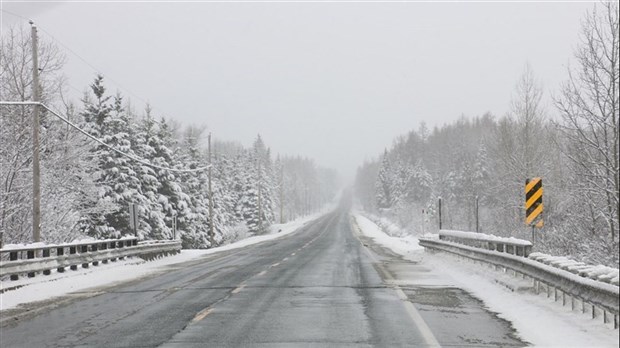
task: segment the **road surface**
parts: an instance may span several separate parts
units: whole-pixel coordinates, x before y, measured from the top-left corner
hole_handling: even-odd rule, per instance
[[[485,309],[480,301],[455,287],[424,284],[429,275],[422,264],[404,260],[359,235],[347,209],[343,207],[307,224],[297,232],[282,238],[241,249],[215,254],[190,262],[168,266],[165,272],[118,286],[98,289],[74,295],[60,305],[41,311],[36,315],[22,317],[1,328],[0,343],[1,347],[159,347],[238,347],[255,346],[274,347],[307,346],[344,347],[453,346],[457,347],[524,346],[525,342],[519,340],[510,325]]]

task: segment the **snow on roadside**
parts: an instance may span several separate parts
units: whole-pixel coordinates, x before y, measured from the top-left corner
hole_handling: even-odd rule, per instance
[[[388,236],[373,222],[358,214],[353,215],[363,234],[373,238],[378,243],[409,259],[420,260],[436,274],[449,279],[449,282],[467,291],[484,302],[487,308],[512,323],[520,337],[538,347],[618,347],[620,343],[617,331],[611,326],[602,324],[602,319],[591,320],[587,314],[571,313],[570,306],[563,307],[542,295],[538,296],[528,293],[518,294],[497,283],[495,278],[502,275],[468,262],[464,262],[445,254],[431,254],[423,253],[419,245],[412,246],[410,241]],[[502,277],[503,282],[519,282],[516,278]]]
[[[417,251],[423,250],[423,247],[420,246],[416,237],[409,235],[401,237],[396,237],[390,236],[385,233],[373,222],[369,219],[359,214],[354,214],[354,217],[363,234],[373,239],[378,243],[390,249],[396,253],[402,255],[406,258]]]
[[[321,216],[324,212],[304,217],[288,223],[272,225],[270,234],[250,237],[242,240],[212,249],[200,250],[184,250],[179,254],[147,262],[138,258],[132,258],[91,267],[87,269],[80,268],[76,271],[67,271],[63,273],[53,273],[47,276],[39,275],[33,278],[22,277],[16,281],[0,281],[0,290],[15,288],[0,294],[0,310],[10,309],[22,304],[44,300],[98,287],[116,284],[163,271],[165,266],[194,260],[204,256],[224,251],[242,248],[259,243],[283,237],[296,231],[305,224]]]
[[[539,347],[616,347],[620,344],[617,331],[611,327],[603,325],[601,317],[591,321],[589,314],[571,313],[570,305],[565,307],[542,294],[538,296],[532,293],[516,293],[496,282],[494,278],[498,276],[488,269],[472,263],[461,261],[451,256],[442,254],[430,255],[425,254],[424,260],[434,271],[443,273],[451,278],[462,288],[483,301],[490,310],[497,313],[501,317],[511,322],[521,337]],[[509,276],[501,278],[506,282],[518,282],[517,278]]]

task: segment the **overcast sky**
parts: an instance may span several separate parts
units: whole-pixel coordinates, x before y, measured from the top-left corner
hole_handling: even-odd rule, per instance
[[[147,99],[157,113],[186,123],[205,124],[218,139],[238,141],[248,146],[259,132],[274,153],[297,154],[315,158],[320,164],[338,169],[346,177],[351,177],[363,159],[377,156],[395,137],[419,126],[423,120],[431,127],[453,121],[462,115],[477,116],[488,111],[500,117],[507,112],[516,81],[528,61],[550,95],[566,77],[566,70],[578,41],[580,21],[593,3],[520,3],[512,2],[426,3],[345,3],[341,2],[307,3],[132,2],[14,3],[2,2],[2,9],[34,20],[40,28],[41,40],[52,40],[51,35],[105,75],[110,92],[118,90],[141,109]],[[95,71],[71,52],[67,52],[66,76],[77,98],[94,79]],[[2,11],[2,30],[12,25],[28,25],[25,21]]]

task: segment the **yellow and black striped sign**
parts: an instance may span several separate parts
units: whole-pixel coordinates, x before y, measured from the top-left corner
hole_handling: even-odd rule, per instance
[[[543,193],[542,178],[526,179],[525,191],[526,197],[525,205],[526,213],[526,225],[541,228],[543,227],[543,200],[542,202]]]

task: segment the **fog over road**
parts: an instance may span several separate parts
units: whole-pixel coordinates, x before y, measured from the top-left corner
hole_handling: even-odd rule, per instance
[[[426,269],[419,263],[404,260],[360,236],[352,224],[347,204],[337,210],[307,224],[297,232],[286,237],[237,250],[215,254],[187,263],[172,265],[160,274],[114,287],[98,289],[82,297],[32,317],[22,319],[2,328],[1,339],[3,347],[84,346],[114,347],[263,346],[379,346],[384,347],[407,346],[522,346],[527,344],[516,338],[510,324],[487,311],[480,302],[458,288],[423,285]],[[415,279],[415,285],[408,284],[408,279]]]

